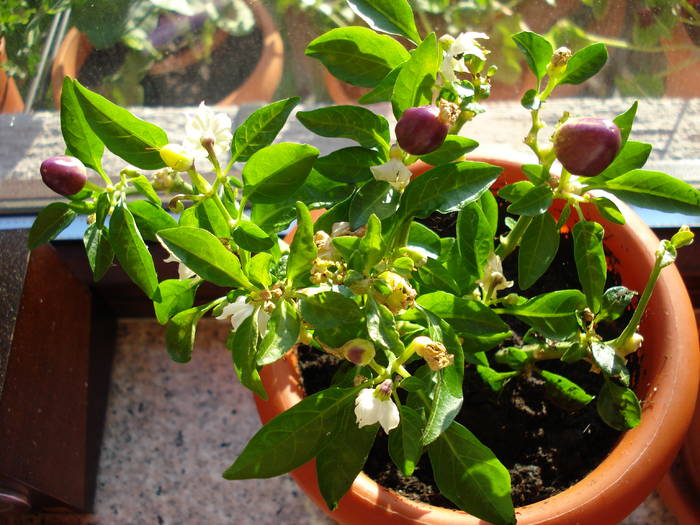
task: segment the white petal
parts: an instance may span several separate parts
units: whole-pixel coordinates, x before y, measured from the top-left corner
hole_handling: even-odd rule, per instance
[[[386,400],[377,400],[380,402],[379,413],[379,422],[384,430],[387,434],[399,425],[400,417],[398,408],[390,398]]]
[[[195,276],[195,272],[188,268],[185,264],[180,262],[179,266],[178,267],[178,275],[180,280],[188,279]],[[170,261],[165,261],[168,262],[172,262]]]
[[[389,161],[379,166],[374,166],[370,168],[375,179],[377,180],[389,182],[395,190],[402,191],[407,186],[410,181],[412,174],[410,170],[405,166],[401,160],[395,159],[390,159]]]
[[[360,427],[371,425],[379,421],[379,401],[374,394],[374,389],[368,388],[360,391],[357,396],[355,402],[355,413],[358,426]]]

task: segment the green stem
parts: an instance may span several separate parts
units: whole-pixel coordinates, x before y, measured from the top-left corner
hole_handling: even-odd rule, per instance
[[[615,348],[624,344],[637,330],[642,317],[650,299],[654,288],[660,274],[661,269],[661,264],[663,257],[663,251],[659,251],[656,255],[655,263],[644,290],[632,317],[623,331],[615,340],[612,344]]]
[[[524,234],[534,217],[524,215],[519,217],[514,227],[505,238],[501,238],[501,241],[495,252],[503,261],[519,244]]]

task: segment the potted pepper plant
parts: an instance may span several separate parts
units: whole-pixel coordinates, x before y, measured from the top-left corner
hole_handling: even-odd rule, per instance
[[[550,140],[542,139],[541,107],[560,85],[583,83],[602,68],[608,55],[602,43],[572,53],[527,30],[512,36],[537,81],[522,97],[523,113],[532,125],[524,140],[533,152],[533,164],[465,159],[478,143],[459,134],[461,127],[484,111],[494,70],[488,66],[487,34],[464,33],[454,36],[420,35],[408,2],[348,2],[368,26],[333,31],[315,40],[313,53],[341,80],[371,85],[376,99],[389,101],[397,123],[393,132],[386,117],[359,106],[331,106],[296,112],[296,119],[316,135],[348,139],[354,143],[322,156],[313,145],[274,141],[299,100],[291,97],[259,108],[233,132],[230,119],[201,105],[187,121],[185,143],[173,144],[164,132],[67,77],[62,86],[61,123],[69,155],[46,159],[40,170],[45,183],[68,200],[50,204],[38,216],[29,234],[32,248],[48,241],[79,216],[87,216],[86,253],[97,280],[117,261],[153,302],[156,318],[163,323],[170,358],[180,363],[192,359],[197,324],[206,313],[232,322],[226,343],[239,381],[255,393],[265,423],[224,473],[226,479],[270,477],[293,471],[301,485],[342,523],[358,523],[372,519],[433,523],[616,523],[652,490],[678,450],[691,416],[698,382],[698,347],[692,310],[673,262],[679,249],[693,241],[693,232],[683,226],[671,239],[658,241],[619,199],[659,210],[700,214],[700,191],[668,175],[642,169],[652,147],[630,139],[637,105],[607,120],[561,115]],[[475,433],[482,416],[462,416],[467,405],[490,409],[492,401],[523,382],[537,382],[544,413],[562,409],[560,427],[589,411],[596,421],[556,439],[581,447],[591,426],[616,430],[605,446],[592,438],[597,459],[560,493],[537,503],[514,504],[509,470]],[[429,472],[435,489],[454,510],[414,502],[376,484],[361,472],[381,441],[399,478]],[[296,355],[317,355],[330,364],[321,388],[302,390]],[[179,269],[179,279],[160,280],[145,240],[160,242]],[[129,164],[115,176],[105,172],[100,161],[105,147]],[[218,298],[201,304],[195,293],[204,281],[222,288]],[[554,288],[535,289],[560,255],[569,265],[555,268]],[[495,414],[496,434],[540,434],[532,429],[503,430],[510,416]],[[101,175],[102,184],[87,182],[87,167]],[[400,35],[414,46],[410,51],[385,33]],[[296,232],[286,243],[280,237],[296,219]],[[158,191],[170,192],[167,206],[176,216],[164,210]],[[583,377],[594,377],[594,386],[580,386]]]

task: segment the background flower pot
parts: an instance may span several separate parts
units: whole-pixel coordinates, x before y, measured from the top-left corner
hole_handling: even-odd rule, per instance
[[[516,516],[520,525],[529,524],[568,525],[579,524],[614,525],[629,514],[656,486],[678,451],[691,418],[698,387],[700,359],[696,326],[692,307],[677,269],[672,265],[663,271],[640,328],[646,340],[640,354],[641,369],[636,391],[644,406],[641,425],[625,434],[607,458],[592,472],[577,484],[549,499],[517,509]],[[339,522],[348,524],[383,523],[416,523],[476,525],[484,522],[466,514],[411,501],[381,487],[361,472],[349,493],[341,499],[338,509],[329,515]],[[617,268],[626,287],[637,290],[643,289],[652,265],[658,240],[648,227],[622,203],[621,208],[628,221],[625,226],[607,223],[591,207],[585,211],[587,216],[602,223],[606,230],[606,246],[618,264]],[[270,399],[266,403],[256,396],[255,400],[263,423],[295,404],[304,396],[295,365],[295,355],[291,355],[263,369],[261,375]],[[291,473],[299,485],[322,509],[328,511],[318,491],[314,463],[310,462]],[[523,179],[518,163],[493,159],[479,159],[505,167],[500,181],[504,184]],[[425,172],[426,165],[418,168]]]
[[[24,104],[14,79],[6,74],[4,70],[0,69],[0,113],[18,113],[24,111]],[[4,38],[0,38],[0,64],[4,63],[7,59],[5,51],[5,42]]]
[[[262,32],[263,44],[260,58],[253,71],[243,84],[215,103],[219,105],[232,105],[250,102],[266,102],[271,100],[282,76],[284,57],[284,49],[282,39],[270,14],[261,2],[246,0],[253,12],[257,26]],[[51,72],[51,80],[54,102],[57,108],[60,107],[60,95],[64,76],[77,77],[80,70],[93,48],[86,36],[73,27],[67,34],[58,51]],[[182,69],[194,63],[201,54],[201,50],[188,49],[155,63],[148,74],[159,75],[172,70]],[[226,40],[227,34],[220,30],[215,34],[214,48]]]
[[[687,34],[686,29],[682,23],[677,23],[672,31],[671,41],[664,40],[663,43],[668,47],[683,47],[687,49],[666,50],[665,54],[667,61],[667,69],[670,73],[665,78],[665,97],[694,97],[700,95],[700,47],[695,46],[693,42]]]

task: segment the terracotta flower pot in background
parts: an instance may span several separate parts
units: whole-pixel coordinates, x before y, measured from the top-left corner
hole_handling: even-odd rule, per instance
[[[666,47],[683,47],[687,49],[669,49],[665,51],[667,62],[667,69],[670,73],[665,78],[665,97],[697,97],[700,93],[700,47],[696,46],[688,35],[685,26],[680,23],[673,28],[670,40],[661,40]]]
[[[215,104],[218,105],[233,105],[251,102],[267,102],[272,100],[275,91],[281,80],[284,60],[284,48],[281,36],[270,14],[261,2],[250,0],[246,0],[252,10],[256,20],[256,24],[262,32],[263,44],[260,58],[253,71],[243,84]],[[63,79],[66,75],[76,79],[80,70],[93,49],[86,35],[79,32],[76,28],[72,28],[67,34],[58,50],[51,72],[51,82],[54,102],[57,108],[60,107],[60,98]],[[181,70],[195,63],[201,54],[201,49],[193,48],[174,54],[154,64],[148,74],[161,75],[173,70]],[[219,29],[215,34],[213,46],[217,47],[225,41],[228,35]]]
[[[18,113],[24,111],[24,104],[21,96],[13,78],[8,76],[3,69],[0,69],[0,113]],[[4,38],[0,38],[0,64],[3,64],[7,59],[5,51],[5,42]]]
[[[698,387],[700,357],[694,313],[682,280],[675,266],[664,268],[639,329],[646,339],[640,353],[640,372],[636,392],[642,403],[643,411],[640,426],[625,433],[606,459],[580,482],[551,498],[517,509],[516,515],[519,525],[534,524],[563,525],[586,524],[615,525],[641,503],[656,486],[671,464],[680,447],[691,418]],[[414,523],[462,525],[484,525],[482,521],[464,513],[412,501],[381,487],[362,472],[355,481],[350,492],[341,499],[338,508],[329,515],[342,524],[391,523]],[[606,229],[605,246],[611,253],[624,285],[635,290],[643,289],[653,264],[658,238],[627,206],[620,204],[628,223],[624,226],[608,223],[591,207],[585,210],[587,216],[602,223]],[[293,353],[281,360],[262,369],[261,375],[270,399],[266,402],[254,396],[263,424],[298,402],[304,397]],[[294,479],[319,507],[329,512],[319,492],[313,460],[291,473]],[[503,167],[502,184],[523,179],[518,163],[494,159],[480,159]]]

